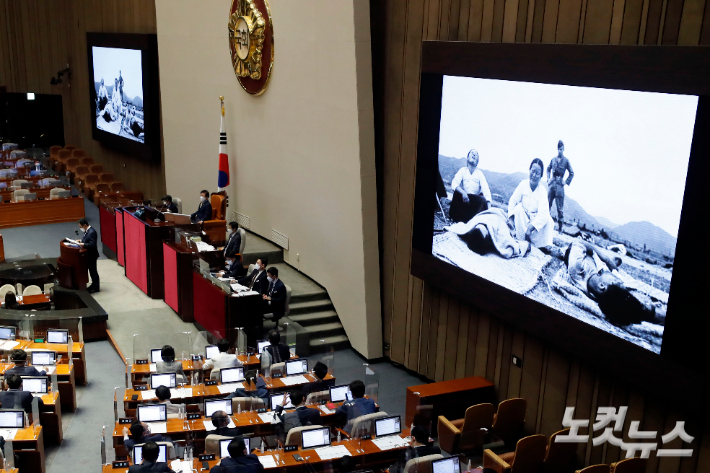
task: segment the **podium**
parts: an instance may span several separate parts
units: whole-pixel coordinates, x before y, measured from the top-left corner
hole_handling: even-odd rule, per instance
[[[60,243],[60,257],[57,261],[59,285],[66,288],[71,289],[86,290],[89,278],[85,252],[80,248],[74,248],[66,245],[63,239]]]

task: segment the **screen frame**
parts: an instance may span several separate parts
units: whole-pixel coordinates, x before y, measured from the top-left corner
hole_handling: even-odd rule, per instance
[[[238,383],[245,380],[244,375],[244,370],[243,366],[239,366],[241,367],[236,367],[224,368],[220,369],[220,384],[223,384]],[[223,374],[226,370],[226,372],[230,372],[233,370],[241,370],[241,378],[236,381],[229,381],[225,383],[223,379]]]
[[[17,415],[15,416],[18,417],[17,414],[20,413],[19,417],[22,419],[21,423],[24,423],[24,410],[20,409],[2,409],[3,414],[4,413],[8,413],[13,412]],[[0,428],[4,429],[19,428],[23,428],[20,426],[21,427],[15,426],[1,426],[0,424]]]
[[[456,456],[450,456],[452,457],[448,457],[432,461],[431,469],[433,472],[434,468],[434,464],[440,462],[452,460],[458,462],[458,471],[460,473],[461,469],[461,467],[460,458]],[[457,470],[455,467],[452,472],[456,472]]]
[[[330,386],[329,389],[329,398],[331,402],[346,402],[353,399],[347,399],[347,393],[350,392],[351,396],[352,396],[351,392],[349,388],[349,385],[339,385],[337,386]],[[334,401],[332,397],[332,393],[334,389],[339,389],[341,388],[348,388],[346,393],[346,397],[344,400]]]
[[[161,148],[162,138],[160,132],[160,97],[157,34],[103,33],[86,32],[87,50],[87,66],[89,77],[89,95],[86,99],[89,107],[92,133],[92,138],[103,143],[107,146],[123,153],[159,164],[161,157]],[[99,47],[140,50],[143,85],[143,99],[145,134],[145,142],[142,143],[101,130],[96,125],[95,109],[96,91],[94,85],[93,52],[92,47]]]
[[[136,416],[139,421],[148,423],[153,422],[167,422],[167,404],[145,404],[143,405],[138,405],[136,409]],[[146,408],[149,407],[153,408],[156,407],[163,411],[163,415],[164,419],[160,420],[149,421],[141,420],[140,416],[140,412],[141,408]]]
[[[412,235],[411,274],[540,339],[581,359],[585,362],[629,383],[636,383],[653,390],[660,375],[675,388],[661,391],[660,396],[696,403],[702,399],[709,370],[702,358],[702,330],[707,324],[702,315],[702,295],[709,278],[699,278],[693,268],[710,262],[710,257],[683,242],[701,241],[703,226],[693,223],[693,214],[699,210],[709,166],[703,157],[710,153],[710,126],[710,47],[511,44],[424,41],[422,51],[415,195]],[[469,272],[440,260],[432,255],[432,224],[438,159],[443,75],[678,94],[698,95],[699,99],[682,208],[668,313],[660,355],[633,344]],[[475,296],[486,293],[486,299]]]
[[[154,363],[162,362],[162,349],[151,349],[150,352],[150,362],[151,364]],[[160,356],[160,361],[154,361],[154,355],[152,355],[156,352],[158,352]]]
[[[228,403],[226,404],[228,408],[228,409],[224,411],[228,413],[226,414],[229,416],[233,415],[233,406],[231,400],[232,399],[213,398],[215,399],[206,399],[204,400],[205,404],[205,418],[211,418],[213,414],[210,414],[208,417],[207,412],[206,403],[209,402],[213,402],[220,401]],[[214,411],[212,412],[213,413],[218,411]]]
[[[169,461],[167,447],[167,445],[161,444],[158,445],[159,449],[159,453],[158,460],[160,459],[161,454],[163,454],[166,460]],[[143,459],[142,454],[142,449],[145,444],[141,444],[139,445],[135,445],[133,448],[133,453],[132,451],[133,457],[132,459],[135,463],[135,457],[136,449],[140,448],[141,450],[141,460]]]
[[[390,416],[382,417],[375,419],[374,418],[375,426],[375,436],[378,437],[383,437],[393,435],[401,435],[402,431],[402,425],[401,416],[399,415],[394,415]],[[399,432],[392,433],[390,434],[386,434],[381,436],[377,435],[377,426],[378,422],[387,420],[392,419],[393,419],[395,418],[399,419]]]
[[[68,333],[68,329],[48,329],[47,332],[47,343],[50,344],[68,344],[68,338],[69,334]],[[49,339],[49,332],[58,333],[58,332],[62,332],[66,335],[65,336],[66,341],[62,342],[50,342]]]
[[[46,376],[21,376],[21,377],[23,381],[23,388],[22,390],[26,392],[39,393],[45,394],[49,393],[50,385],[50,383],[49,376],[44,375]],[[40,379],[40,380],[44,379],[45,381],[45,390],[43,391],[31,391],[25,390],[25,385],[24,381],[28,379]]]
[[[153,379],[158,376],[169,376],[173,381],[174,379],[175,385],[173,386],[166,386],[166,387],[170,389],[173,388],[177,388],[177,374],[175,373],[150,373],[150,383],[151,389],[155,390],[156,389],[161,386],[165,386],[166,385],[162,384],[157,386],[154,386],[154,384]]]
[[[303,430],[301,433],[301,445],[304,450],[313,449],[329,446],[332,444],[332,439],[330,439],[330,432],[328,427],[318,427],[320,428]],[[328,444],[322,444],[314,446],[310,446],[306,447],[303,441],[303,436],[306,434],[318,430],[322,431],[324,430],[328,430]]]
[[[54,362],[55,365],[57,361],[57,355],[56,351],[47,350],[43,350],[41,351],[34,351],[30,352],[30,357],[31,365],[34,366],[47,366],[49,365],[37,364],[34,361],[35,354],[53,354]]]
[[[5,338],[0,339],[1,340],[9,341],[13,341],[16,340],[17,336],[17,327],[13,326],[8,326],[0,325],[0,329],[9,329],[14,334],[14,338],[4,339]]]
[[[288,376],[297,376],[302,375],[308,373],[307,359],[305,358],[298,358],[294,359],[290,359],[284,362],[285,363],[284,368],[284,373]],[[302,371],[298,373],[290,374],[288,372],[288,367],[290,363],[300,363],[302,368],[305,360],[306,366],[305,371]]]

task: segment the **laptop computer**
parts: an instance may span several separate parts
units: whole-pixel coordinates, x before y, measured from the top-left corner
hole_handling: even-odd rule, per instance
[[[31,392],[34,396],[36,394],[40,396],[48,393],[48,376],[22,376],[22,390],[27,392]]]
[[[47,343],[51,343],[66,344],[68,343],[68,330],[64,329],[47,329]]]
[[[150,383],[151,389],[156,389],[160,386],[165,386],[169,388],[176,388],[176,373],[166,373],[158,374],[152,373],[150,376]]]
[[[232,415],[232,399],[212,399],[210,400],[205,400],[204,404],[205,412],[205,417],[211,417],[215,412],[220,411],[225,411],[228,415]]]
[[[279,394],[270,394],[270,407],[273,412],[283,401],[285,393]],[[286,409],[294,408],[289,396],[289,399],[287,403],[284,407]]]
[[[401,432],[401,421],[399,415],[380,418],[375,420],[375,437],[382,437],[392,435],[399,435]]]
[[[56,363],[56,352],[50,351],[31,351],[31,364],[34,366],[44,366],[51,365]]]
[[[0,326],[0,340],[15,340],[16,338],[16,327],[12,326]]]
[[[330,446],[330,427],[325,427],[323,428],[302,431],[302,449],[309,449]]]
[[[161,349],[151,349],[151,363],[153,363],[162,362]]]
[[[232,368],[222,368],[220,371],[220,381],[222,384],[233,383],[238,382],[244,380],[244,375],[242,367],[236,367]]]
[[[24,427],[24,411],[20,409],[21,410],[7,409],[0,409],[0,429],[16,429]]]
[[[264,348],[270,345],[270,342],[267,340],[258,340],[257,343],[257,353],[260,354],[263,352]]]
[[[215,345],[209,345],[205,347],[205,358],[209,360],[213,358],[219,354],[219,350],[217,346]]]
[[[289,376],[302,374],[308,372],[308,364],[307,359],[297,359],[295,360],[285,361],[286,374]]]
[[[450,457],[439,460],[431,461],[431,467],[432,473],[460,473],[460,463],[459,458],[454,456],[455,457]]]
[[[228,451],[228,447],[232,440],[235,440],[232,438],[224,439],[220,440],[220,458],[224,458],[231,457]],[[250,445],[250,438],[246,437],[243,439],[245,444],[245,448],[248,454],[251,450]]]
[[[137,416],[139,421],[148,423],[153,422],[165,422],[167,419],[167,406],[164,404],[153,404],[151,405],[141,405],[137,406]]]
[[[143,461],[142,452],[142,445],[137,445],[139,446],[134,446],[133,453],[133,464],[138,465]],[[158,458],[156,462],[163,463],[167,462],[167,445],[158,445],[159,449],[159,453]]]
[[[333,386],[329,388],[330,392],[330,401],[335,403],[336,402],[342,402],[348,400],[352,400],[353,398],[352,394],[350,390],[349,385],[341,385],[337,386]]]

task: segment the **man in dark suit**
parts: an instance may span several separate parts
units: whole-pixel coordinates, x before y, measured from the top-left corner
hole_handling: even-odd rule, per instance
[[[257,456],[248,452],[243,437],[238,437],[231,441],[228,447],[230,457],[222,459],[218,465],[211,468],[210,473],[263,473],[264,469]]]
[[[3,409],[22,409],[27,413],[31,413],[33,400],[34,398],[30,392],[21,391],[22,383],[22,378],[16,374],[12,374],[5,377],[5,383],[8,389],[9,390],[0,392],[0,404]],[[36,398],[40,409],[45,405],[40,397]]]
[[[274,267],[270,267],[267,271],[268,288],[266,292],[262,297],[265,302],[266,306],[264,310],[265,313],[273,313],[273,319],[277,324],[281,317],[283,317],[285,313],[285,305],[287,292],[284,284],[278,277],[278,268]]]
[[[231,278],[235,280],[238,278],[243,278],[246,274],[246,269],[241,263],[241,256],[234,253],[228,253],[225,258],[225,270],[218,273],[220,277],[227,278]]]
[[[240,253],[241,241],[241,237],[238,231],[238,225],[235,221],[228,223],[228,230],[229,236],[227,242],[224,247],[224,254],[225,256],[231,253]]]
[[[253,290],[262,294],[266,294],[268,287],[268,283],[266,270],[266,266],[268,263],[268,259],[263,257],[257,260],[255,270],[249,275],[239,279],[238,282],[240,285],[248,287]]]
[[[216,428],[216,430],[209,433],[213,434],[230,437],[234,437],[241,436],[243,432],[239,429],[234,427],[229,427],[229,418],[226,412],[221,410],[213,413],[212,416],[212,423]]]
[[[328,375],[328,366],[319,360],[313,367],[313,373],[316,380],[315,382],[304,384],[301,390],[306,398],[310,393],[317,392],[328,391],[330,387],[334,385],[334,379],[326,381],[324,378]]]
[[[200,203],[196,212],[191,215],[192,221],[201,224],[205,221],[212,219],[212,208],[211,204],[209,200],[209,192],[206,190],[202,190],[200,194]]]
[[[284,344],[280,343],[280,333],[276,330],[271,330],[268,335],[270,345],[266,346],[264,350],[270,355],[271,359],[271,363],[278,363],[288,361],[290,358],[290,352],[288,346]]]
[[[179,213],[177,205],[173,202],[172,197],[171,195],[166,195],[162,198],[163,204],[163,210],[164,212],[175,213]]]
[[[281,405],[277,406],[275,410],[276,414],[283,423],[285,433],[287,434],[290,429],[300,426],[316,425],[320,425],[320,410],[313,408],[309,408],[304,405],[305,397],[300,389],[285,395]],[[289,398],[294,406],[296,407],[295,411],[289,412],[283,414],[284,405],[288,403]]]
[[[141,464],[137,465],[130,465],[128,472],[131,473],[151,473],[155,472],[162,473],[176,473],[171,469],[170,469],[167,462],[157,462],[159,455],[159,447],[155,442],[151,441],[143,444],[142,453],[143,460]]]
[[[93,293],[100,291],[100,282],[97,270],[97,260],[99,256],[97,244],[98,240],[98,236],[96,230],[88,224],[88,222],[85,218],[81,218],[78,223],[80,228],[84,233],[81,241],[76,243],[87,252],[86,253],[88,270],[91,278],[91,284],[87,289],[88,292]]]
[[[428,429],[422,426],[415,426],[411,432],[412,439],[410,445],[412,447],[401,453],[397,464],[390,467],[390,473],[398,473],[403,471],[407,461],[417,458],[423,457],[428,455],[441,454],[441,449],[438,447],[429,445],[429,433]]]
[[[14,349],[11,354],[11,360],[15,366],[5,371],[5,376],[12,374],[16,374],[22,376],[42,376],[46,375],[46,372],[37,370],[34,366],[26,366],[27,353],[21,349]]]
[[[147,442],[173,442],[170,438],[161,434],[151,434],[147,425],[138,421],[134,421],[134,423],[130,425],[130,430],[124,426],[123,431],[124,444],[126,451],[132,453],[133,447]],[[129,431],[131,436],[129,439]]]

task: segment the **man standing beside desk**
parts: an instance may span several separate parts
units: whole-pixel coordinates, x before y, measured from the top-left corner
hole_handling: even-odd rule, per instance
[[[284,316],[285,310],[285,304],[287,292],[284,284],[278,277],[278,269],[275,267],[270,267],[267,271],[267,279],[269,283],[266,293],[262,296],[266,306],[264,313],[273,313],[273,320],[278,325],[280,318]]]
[[[81,218],[78,223],[80,228],[84,233],[81,241],[77,241],[77,244],[86,251],[88,269],[91,279],[91,285],[86,289],[90,293],[95,293],[100,291],[100,282],[97,270],[97,260],[99,256],[97,245],[97,241],[98,239],[96,230],[90,226],[85,218]]]
[[[205,221],[211,219],[212,215],[212,207],[209,201],[209,192],[206,190],[202,190],[200,194],[200,203],[198,208],[196,212],[191,215],[191,219],[195,222],[201,224]]]
[[[224,247],[224,255],[226,256],[232,253],[240,253],[241,241],[241,236],[239,235],[237,222],[232,221],[228,225],[228,230],[229,236],[227,242]]]

